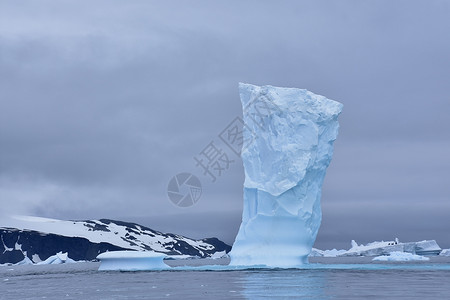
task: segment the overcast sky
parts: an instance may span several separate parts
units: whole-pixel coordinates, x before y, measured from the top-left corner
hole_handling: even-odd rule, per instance
[[[339,137],[335,144],[335,152],[324,183],[322,196],[323,220],[316,244],[320,248],[349,248],[352,237],[359,243],[398,237],[404,241],[436,239],[441,246],[450,248],[450,1],[348,1],[0,1],[0,214],[26,214],[66,219],[111,218],[138,222],[158,230],[184,234],[195,238],[217,236],[232,245],[241,220],[243,173],[242,161],[230,153],[235,162],[213,184],[195,164],[194,158],[237,116],[242,114],[237,82],[304,88],[344,104]],[[194,173],[202,181],[203,193],[197,205],[182,209],[172,204],[167,197],[167,185],[172,176],[181,172]]]

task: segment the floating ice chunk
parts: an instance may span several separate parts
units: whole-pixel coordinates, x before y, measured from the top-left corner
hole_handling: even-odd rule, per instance
[[[450,256],[450,249],[443,249],[440,254],[442,256]]]
[[[423,255],[439,255],[442,249],[440,247],[435,240],[424,240],[415,243],[415,250],[416,254]]]
[[[33,254],[32,257],[32,261],[36,263],[40,262],[42,261],[39,255],[37,254]]]
[[[335,249],[330,249],[332,250],[324,250],[323,252],[323,256],[326,257],[336,257],[341,255],[348,251],[343,249],[339,250]]]
[[[326,170],[331,160],[333,152],[333,143],[337,136],[339,127],[337,119],[342,109],[342,104],[302,89],[267,86],[262,87],[241,83],[239,86],[244,118],[244,145],[241,154],[245,171],[244,194],[244,206],[242,223],[230,254],[230,265],[241,266],[263,265],[273,267],[291,267],[306,263],[316,237],[321,221],[321,209],[320,205],[321,189]]]
[[[157,270],[167,269],[170,267],[164,263],[163,259],[168,255],[160,253],[151,251],[114,251],[110,252],[105,252],[96,257],[102,262],[99,268],[99,271],[113,270],[124,271],[134,271]]]
[[[427,257],[405,252],[394,251],[396,252],[392,252],[388,255],[378,256],[372,259],[374,261],[402,261],[427,261],[430,259]]]
[[[51,256],[45,260],[37,263],[36,265],[47,265],[52,264],[52,265],[68,263],[75,263],[75,261],[69,258],[67,252],[65,253],[60,252],[56,254],[52,256]]]
[[[309,257],[323,257],[323,253],[324,251],[319,249],[313,248],[312,247],[311,253],[310,251]]]
[[[313,247],[309,256],[310,257],[336,257],[341,255],[347,252],[347,250],[342,250],[344,249],[339,250],[335,249],[336,248],[329,250],[322,250],[314,248]]]
[[[68,254],[67,252],[65,253],[60,252],[56,254],[57,258],[61,260],[62,261],[66,261],[68,258]]]

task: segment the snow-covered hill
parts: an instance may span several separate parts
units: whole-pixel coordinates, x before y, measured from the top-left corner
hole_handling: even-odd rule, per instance
[[[105,219],[81,221],[67,221],[44,218],[19,216],[0,224],[0,259],[0,263],[16,263],[27,257],[35,262],[44,260],[58,252],[68,252],[71,258],[77,260],[93,260],[99,254],[107,251],[124,250],[136,250],[140,251],[151,250],[169,255],[184,255],[195,256],[204,258],[212,256],[216,252],[224,251],[229,252],[231,247],[216,238],[211,238],[196,240],[179,235],[162,233],[138,224]]]

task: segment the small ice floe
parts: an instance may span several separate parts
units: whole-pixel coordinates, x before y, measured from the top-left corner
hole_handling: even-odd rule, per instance
[[[77,262],[73,260],[68,257],[68,253],[67,252],[65,253],[60,252],[56,254],[52,256],[51,256],[45,260],[38,263],[36,265],[50,265],[62,264],[71,263],[75,263]]]
[[[396,252],[392,252],[388,255],[378,256],[372,259],[374,261],[390,261],[394,262],[413,261],[427,261],[430,259],[427,257],[405,252],[394,251]]]
[[[440,256],[450,256],[450,249],[443,249],[440,254]]]
[[[16,265],[33,265],[33,261],[31,261],[26,255],[25,258],[21,261],[15,264]]]
[[[209,258],[212,259],[217,259],[224,258],[228,257],[228,256],[225,250],[223,251],[218,251],[212,254]]]
[[[164,263],[163,260],[166,256],[166,254],[156,252],[152,251],[114,251],[110,252],[101,253],[97,258],[101,263],[99,271],[115,270],[120,271],[137,271],[158,270],[167,269],[170,267]]]
[[[338,250],[334,248],[335,249],[329,250],[322,250],[314,248],[312,248],[311,252],[309,255],[309,257],[336,257],[341,255],[347,252],[347,250]]]
[[[26,256],[23,260],[15,264],[16,265],[51,265],[60,264],[75,263],[77,262],[68,257],[68,253],[64,253],[60,252],[56,254],[46,259],[46,260],[35,263],[31,259]]]

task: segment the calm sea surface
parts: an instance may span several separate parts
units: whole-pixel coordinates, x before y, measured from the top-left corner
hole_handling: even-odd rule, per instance
[[[83,263],[49,266],[0,266],[0,299],[168,299],[365,299],[450,299],[450,258],[436,257],[425,263],[373,263],[367,258],[312,258],[310,266],[306,269],[271,270],[265,269],[241,270],[178,270],[143,272],[97,272],[98,263]],[[201,265],[212,261],[180,262],[171,261],[170,265],[175,266],[182,264]],[[227,264],[223,259],[214,263]]]

